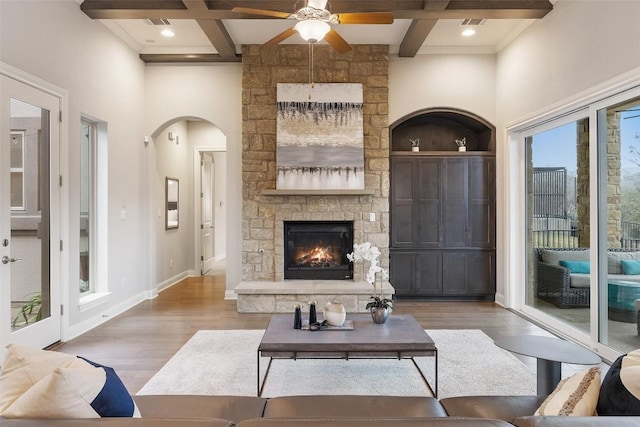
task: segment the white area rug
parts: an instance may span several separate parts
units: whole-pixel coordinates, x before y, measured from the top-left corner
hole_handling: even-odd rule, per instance
[[[201,330],[194,335],[137,394],[191,394],[256,396],[257,392],[257,356],[256,351],[264,330]],[[418,372],[410,360],[287,360],[279,359],[273,361],[263,393],[264,397],[290,395],[335,394],[419,396],[430,395]],[[440,398],[461,395],[536,395],[534,372],[508,352],[495,346],[492,339],[479,330],[426,330],[438,347],[438,390]],[[434,380],[434,357],[416,358],[432,385]],[[268,363],[268,358],[261,358],[261,379]]]

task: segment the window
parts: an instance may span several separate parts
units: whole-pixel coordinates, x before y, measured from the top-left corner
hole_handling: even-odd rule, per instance
[[[79,256],[80,274],[80,295],[93,291],[92,280],[92,274],[93,270],[90,256],[93,252],[92,248],[94,240],[92,233],[94,220],[94,202],[93,198],[94,194],[94,153],[96,130],[94,124],[82,119],[81,126],[80,151],[80,226],[80,252]]]
[[[79,229],[79,310],[83,312],[104,303],[109,295],[108,282],[108,236],[107,203],[108,192],[107,161],[108,157],[107,124],[101,121],[85,117],[81,118],[79,151],[80,159],[78,166],[79,170]]]

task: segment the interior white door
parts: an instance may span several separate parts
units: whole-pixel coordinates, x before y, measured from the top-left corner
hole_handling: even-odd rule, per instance
[[[60,340],[61,334],[60,268],[59,183],[59,98],[2,74],[1,78],[0,109],[0,293],[0,354],[4,354],[4,347],[9,343],[17,343],[43,348]]]
[[[201,193],[201,245],[201,273],[206,274],[213,266],[215,260],[214,243],[214,236],[215,230],[214,225],[213,202],[214,198],[213,189],[213,177],[214,163],[211,153],[202,152],[201,155]]]

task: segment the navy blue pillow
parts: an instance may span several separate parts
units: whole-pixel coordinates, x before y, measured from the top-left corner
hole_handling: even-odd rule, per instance
[[[629,392],[622,382],[621,377],[625,375],[622,368],[622,362],[626,354],[618,358],[611,366],[604,379],[601,385],[597,407],[597,414],[601,416],[615,416],[640,415],[640,403],[639,396],[635,396]]]
[[[95,367],[104,369],[106,376],[105,384],[102,389],[96,397],[91,403],[92,408],[102,417],[133,417],[137,411],[135,404],[130,394],[122,382],[113,369],[99,364],[82,357],[78,356],[79,358],[84,360]]]

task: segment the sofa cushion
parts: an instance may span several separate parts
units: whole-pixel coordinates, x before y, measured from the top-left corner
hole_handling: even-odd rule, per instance
[[[608,274],[624,274],[622,269],[621,260],[640,260],[640,251],[635,251],[631,252],[608,252]]]
[[[622,260],[620,261],[622,269],[622,270],[625,275],[640,275],[640,260]]]
[[[594,415],[598,401],[598,397],[600,389],[600,371],[599,367],[593,367],[560,381],[554,390],[544,401],[533,415],[574,416],[589,416]]]
[[[514,418],[533,414],[546,398],[546,396],[537,396],[465,396],[446,398],[439,400],[447,412],[449,416],[468,417],[498,419],[511,422]]]
[[[3,409],[1,416],[8,418],[44,418],[51,419],[74,418],[123,417],[139,416],[133,400],[113,369],[79,358],[84,363],[75,363],[55,352],[19,347],[8,350],[9,365],[15,367],[16,351],[20,352],[21,369],[12,369],[12,374],[3,375],[2,380],[8,382],[11,390],[15,391],[11,377],[16,376],[19,380],[34,372],[38,375],[31,376],[31,385],[26,384],[21,393],[12,396],[12,401]],[[52,368],[51,360],[66,360],[70,363],[65,366],[55,367],[45,374],[45,367]],[[0,388],[4,390],[4,382],[0,382]]]
[[[313,395],[311,396],[295,396],[277,397],[269,399],[265,408],[264,417],[388,417],[446,417],[447,413],[438,400],[431,397],[390,396],[325,395]]]
[[[590,274],[590,261],[580,261],[564,260],[560,260],[559,263],[562,266],[568,269],[570,273]]]
[[[365,417],[354,418],[344,417],[330,417],[309,418],[256,418],[244,421],[238,424],[237,427],[282,427],[286,426],[297,427],[302,427],[306,426],[311,427],[514,427],[509,424],[501,420],[452,417],[422,418],[415,418],[395,417],[391,418]]]
[[[133,397],[143,418],[220,418],[237,422],[251,418],[262,417],[267,399],[261,397],[241,396],[203,395],[139,395]]]
[[[599,415],[640,415],[640,349],[619,357],[610,367],[602,383],[600,396],[598,401],[597,410]]]
[[[541,251],[542,262],[555,265],[560,265],[560,260],[571,261],[589,261],[590,257],[590,250],[552,250],[546,249]]]
[[[569,417],[547,416],[530,416],[517,418],[511,423],[517,427],[638,427],[640,420],[636,417],[599,417],[595,416],[583,417]]]

